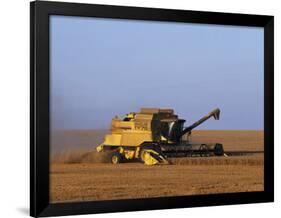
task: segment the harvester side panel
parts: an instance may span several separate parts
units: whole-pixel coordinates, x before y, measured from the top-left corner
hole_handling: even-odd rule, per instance
[[[119,134],[107,134],[105,137],[105,142],[104,140],[103,144],[111,145],[115,145],[117,146],[121,144],[121,140],[122,136]]]
[[[145,141],[152,141],[152,136],[151,131],[124,131],[122,135],[121,144],[121,145],[126,146],[138,146],[144,142]]]

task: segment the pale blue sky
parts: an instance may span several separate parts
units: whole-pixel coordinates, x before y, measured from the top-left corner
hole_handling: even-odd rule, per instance
[[[197,129],[263,129],[263,65],[263,28],[219,25],[192,24],[169,22],[159,22],[59,16],[50,16],[50,36],[51,128],[56,129],[77,129],[108,128],[112,117],[134,111],[139,111],[139,107],[155,107],[174,108],[179,115],[187,120],[186,126],[217,107],[221,108],[221,121],[210,120]]]

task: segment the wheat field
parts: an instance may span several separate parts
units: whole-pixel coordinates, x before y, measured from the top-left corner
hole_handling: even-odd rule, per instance
[[[50,165],[50,198],[51,202],[64,202],[87,201],[118,199],[144,198],[170,196],[195,195],[218,193],[245,192],[252,191],[263,191],[263,185],[264,172],[263,143],[263,131],[202,131],[193,131],[192,141],[197,142],[218,142],[223,144],[226,152],[227,153],[244,151],[249,152],[244,155],[231,155],[227,157],[199,157],[173,158],[169,159],[171,165],[145,166],[141,163],[136,162],[124,163],[117,165],[111,165],[108,161],[108,155],[95,152],[95,145],[91,148],[82,146],[70,149],[63,150],[67,145],[60,145],[60,152],[53,152]],[[74,134],[86,134],[80,132]],[[87,132],[88,138],[91,133]]]

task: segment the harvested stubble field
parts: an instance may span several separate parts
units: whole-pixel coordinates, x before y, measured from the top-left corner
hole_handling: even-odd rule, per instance
[[[221,157],[206,157],[176,158],[170,159],[171,165],[145,166],[140,163],[125,163],[118,165],[112,165],[104,162],[108,157],[95,152],[88,152],[86,148],[82,148],[78,151],[70,151],[54,155],[53,156],[51,165],[50,178],[51,189],[50,190],[51,202],[93,201],[99,200],[139,198],[170,196],[192,195],[218,193],[257,191],[263,191],[263,152],[263,131],[194,131],[192,140],[196,142],[219,142],[223,143],[226,151],[235,156]],[[243,155],[239,156],[235,155],[237,151],[248,151]]]

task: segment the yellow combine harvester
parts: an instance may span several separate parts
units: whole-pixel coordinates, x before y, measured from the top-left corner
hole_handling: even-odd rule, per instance
[[[219,118],[220,112],[219,108],[214,110],[196,122],[189,126],[184,128],[185,119],[179,119],[172,109],[147,108],[143,108],[137,113],[132,112],[128,114],[123,118],[116,117],[112,119],[111,128],[111,133],[106,135],[103,143],[96,148],[98,152],[111,152],[111,161],[114,165],[126,160],[138,159],[147,165],[152,165],[160,163],[168,163],[167,157],[206,156],[215,155],[220,156],[224,154],[224,152],[222,144],[194,144],[190,142],[191,131],[196,127],[211,117],[214,117],[217,121]]]

